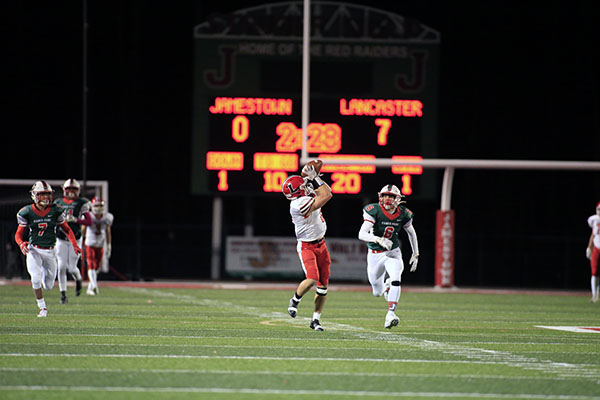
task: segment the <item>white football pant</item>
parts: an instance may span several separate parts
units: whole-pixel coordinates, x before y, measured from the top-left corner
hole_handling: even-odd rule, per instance
[[[67,291],[67,278],[66,273],[68,272],[74,276],[76,280],[82,280],[81,274],[77,267],[77,263],[79,256],[74,252],[73,246],[69,240],[65,240],[57,239],[58,273],[59,291]],[[82,239],[81,238],[77,240],[79,246],[81,247],[81,243]]]
[[[32,287],[34,289],[39,289],[43,286],[45,290],[49,290],[53,288],[57,272],[56,248],[48,249],[42,249],[29,245],[29,252],[26,257],[27,269],[31,277]]]
[[[379,297],[385,292],[385,272],[387,272],[392,281],[401,281],[401,277],[404,267],[400,247],[390,251],[386,251],[379,253],[374,253],[369,250],[367,254],[367,272],[369,283],[371,284],[374,296]],[[400,295],[400,286],[394,286],[392,285],[388,294],[388,302],[398,302]]]

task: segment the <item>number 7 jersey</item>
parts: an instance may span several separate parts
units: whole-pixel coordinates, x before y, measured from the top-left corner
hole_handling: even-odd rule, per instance
[[[56,204],[52,204],[43,211],[39,210],[32,204],[22,207],[17,214],[17,221],[19,226],[29,227],[29,236],[28,241],[33,245],[45,248],[55,247],[57,235],[56,232],[58,226],[65,222],[64,209]]]

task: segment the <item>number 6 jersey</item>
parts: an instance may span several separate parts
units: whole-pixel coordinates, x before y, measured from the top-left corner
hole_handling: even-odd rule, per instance
[[[407,227],[412,224],[413,217],[413,213],[403,205],[398,206],[394,214],[389,213],[381,207],[379,203],[367,204],[363,209],[363,220],[373,222],[372,234],[379,237],[383,237],[392,240],[393,244],[392,249],[399,246],[399,234],[400,228]],[[367,245],[369,249],[377,251],[384,251],[385,249],[375,242],[369,242]]]

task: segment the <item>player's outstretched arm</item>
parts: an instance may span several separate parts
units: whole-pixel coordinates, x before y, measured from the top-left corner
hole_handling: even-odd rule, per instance
[[[416,232],[412,223],[409,225],[404,227],[404,228],[408,235],[409,240],[412,250],[412,255],[409,262],[411,266],[410,272],[414,272],[417,268],[419,253],[418,241]]]
[[[88,211],[82,213],[81,218],[78,218],[76,222],[81,225],[86,226],[91,226],[93,222],[92,219],[90,212],[86,212]]]

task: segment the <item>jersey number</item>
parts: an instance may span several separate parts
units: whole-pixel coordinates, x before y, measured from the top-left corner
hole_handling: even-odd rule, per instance
[[[47,223],[39,223],[38,226],[38,236],[43,236],[46,229],[47,229],[48,225]]]
[[[394,228],[392,227],[386,227],[384,231],[383,237],[389,239],[391,238],[394,232]]]

